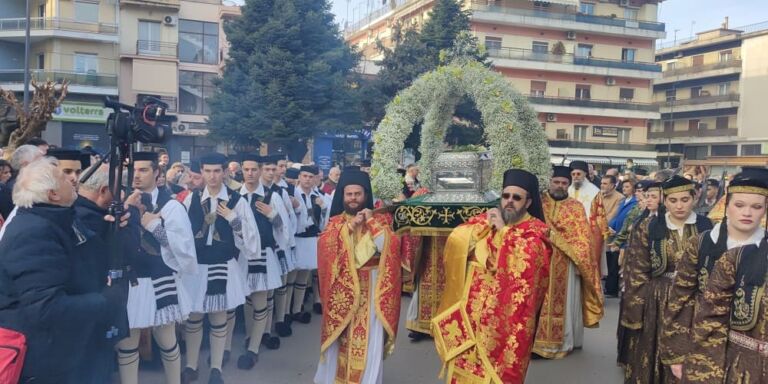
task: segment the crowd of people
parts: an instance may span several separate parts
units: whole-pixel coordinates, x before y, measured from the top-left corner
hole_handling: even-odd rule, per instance
[[[321,314],[320,355],[314,383],[381,383],[384,358],[392,353],[400,321],[400,298],[409,275],[418,282],[420,271],[405,269],[405,254],[428,243],[392,231],[391,211],[372,193],[368,163],[329,170],[327,179],[314,164],[291,163],[284,155],[241,154],[233,157],[211,152],[186,164],[171,163],[167,153],[135,152],[130,163],[132,180],[113,180],[131,187],[124,196],[112,196],[109,167],[92,151],[58,149],[37,140],[17,148],[7,162],[0,162],[0,303],[0,339],[14,341],[22,353],[18,364],[8,363],[1,370],[17,369],[20,383],[109,383],[116,369],[123,384],[139,383],[140,347],[148,336],[156,342],[168,384],[198,382],[203,336],[208,334],[208,383],[224,383],[223,367],[231,359],[239,370],[253,370],[263,349],[277,349],[297,324],[306,324]],[[586,161],[571,161],[568,166],[554,166],[548,185],[540,186],[537,177],[522,169],[509,169],[504,175],[499,204],[455,227],[440,246],[442,290],[431,299],[430,328],[411,333],[416,341],[432,335],[449,383],[524,383],[530,359],[561,359],[584,346],[584,328],[598,327],[605,314],[605,299],[620,299],[617,352],[627,383],[739,383],[768,381],[764,367],[766,345],[764,292],[768,270],[768,245],[765,234],[768,193],[768,169],[748,168],[727,180],[705,179],[701,183],[667,170],[648,172],[641,168],[609,169],[600,177]],[[412,165],[400,170],[403,180],[402,199],[429,192],[420,186],[418,166]],[[235,358],[231,355],[237,311],[244,313],[246,351]],[[122,277],[112,275],[114,254],[124,255],[130,266]],[[112,216],[111,203],[121,201],[123,214]]]

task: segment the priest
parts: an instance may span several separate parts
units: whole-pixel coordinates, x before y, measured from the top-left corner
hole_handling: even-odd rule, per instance
[[[373,199],[369,176],[361,171],[349,171],[342,174],[333,199],[330,221],[318,240],[318,272],[320,283],[320,295],[323,309],[321,332],[321,358],[314,380],[318,384],[347,383],[381,384],[383,369],[382,359],[392,353],[398,326],[400,302],[401,267],[398,252],[399,244],[384,216],[373,212]]]
[[[603,315],[603,298],[598,267],[591,255],[589,223],[581,204],[568,196],[567,190],[571,182],[571,175],[568,167],[556,166],[547,192],[542,194],[543,209],[553,249],[550,265],[549,285],[541,312],[533,351],[539,356],[550,359],[563,358],[574,349],[583,346],[583,327],[596,327]]]
[[[446,246],[446,285],[441,304],[441,312],[432,320],[432,330],[439,355],[447,367],[447,382],[524,383],[533,344],[538,314],[547,290],[550,260],[552,249],[547,238],[548,229],[544,221],[537,177],[525,170],[511,169],[504,174],[500,206],[474,217],[454,230],[448,238]],[[490,296],[497,300],[487,300]]]

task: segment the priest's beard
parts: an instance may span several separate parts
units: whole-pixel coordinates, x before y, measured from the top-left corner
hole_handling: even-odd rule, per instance
[[[508,225],[517,222],[524,216],[526,212],[525,208],[518,210],[510,201],[505,207],[500,206],[501,215],[506,225]]]
[[[573,184],[575,189],[580,189],[583,185],[584,181],[574,181]]]
[[[557,188],[555,189],[550,189],[549,193],[552,198],[558,201],[563,200],[568,197],[568,193],[565,189]]]
[[[357,204],[353,207],[348,203],[345,202],[343,206],[344,206],[344,212],[348,215],[352,216],[356,216],[362,209],[364,207],[360,204]]]

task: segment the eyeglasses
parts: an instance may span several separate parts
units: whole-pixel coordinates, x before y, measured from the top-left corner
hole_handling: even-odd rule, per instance
[[[506,200],[511,199],[516,202],[519,202],[528,198],[527,197],[526,195],[525,197],[518,194],[504,193],[502,193],[501,197]]]

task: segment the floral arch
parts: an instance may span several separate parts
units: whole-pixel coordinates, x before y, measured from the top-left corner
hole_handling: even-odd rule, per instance
[[[402,185],[401,177],[396,172],[405,141],[415,125],[423,121],[419,151],[423,154],[420,160],[422,184],[432,189],[431,167],[441,152],[447,129],[452,119],[455,108],[465,94],[471,97],[481,114],[485,129],[484,133],[493,157],[493,168],[490,189],[500,190],[504,171],[512,167],[525,169],[537,175],[542,188],[548,185],[548,179],[551,174],[550,157],[546,135],[537,118],[537,114],[528,104],[527,99],[514,89],[502,75],[474,61],[443,66],[418,78],[410,87],[400,92],[386,108],[386,114],[374,134],[375,149],[372,160],[372,185],[377,196],[383,199],[393,199],[401,193]]]

